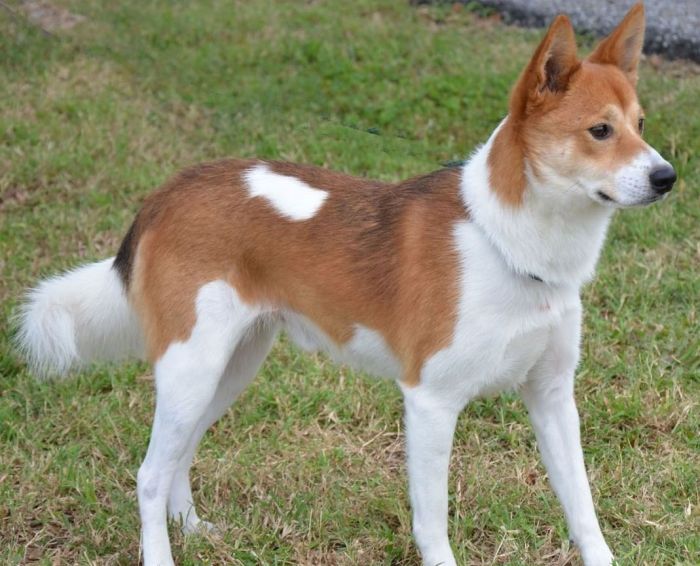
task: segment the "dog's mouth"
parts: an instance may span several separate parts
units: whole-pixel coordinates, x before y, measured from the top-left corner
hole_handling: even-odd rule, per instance
[[[666,197],[666,193],[661,195],[655,195],[644,199],[635,204],[638,206],[646,206],[657,202],[664,199]]]
[[[597,191],[596,194],[602,202],[611,203],[616,203],[615,199],[614,199],[605,193],[601,191]]]
[[[621,203],[604,192],[599,190],[600,191],[596,191],[595,195],[602,204],[608,204],[623,208],[644,207],[663,199],[667,194],[659,195],[653,195],[631,203]]]

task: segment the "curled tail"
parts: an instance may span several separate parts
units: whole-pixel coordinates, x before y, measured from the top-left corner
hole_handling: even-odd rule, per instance
[[[114,257],[103,261],[89,264],[43,281],[28,293],[26,300],[19,313],[19,329],[17,335],[17,343],[35,374],[40,377],[65,376],[72,369],[97,361],[107,361],[143,356],[143,337],[138,320],[127,300],[126,292],[119,274],[113,267]]]

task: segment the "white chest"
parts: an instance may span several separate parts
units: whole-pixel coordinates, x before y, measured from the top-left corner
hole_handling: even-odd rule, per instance
[[[466,223],[458,227],[456,236],[464,266],[462,277],[458,322],[451,345],[433,356],[426,364],[422,373],[421,382],[429,386],[452,391],[456,402],[463,403],[474,397],[490,394],[518,385],[545,351],[551,333],[567,310],[577,307],[579,300],[577,288],[555,288],[525,276],[516,276],[476,227]]]

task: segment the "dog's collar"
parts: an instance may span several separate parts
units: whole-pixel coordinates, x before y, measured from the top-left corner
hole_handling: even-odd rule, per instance
[[[525,274],[525,275],[534,281],[541,283],[545,283],[545,281],[539,276],[533,273],[529,272]],[[490,241],[490,239],[481,226],[477,222],[473,222],[475,226],[485,234],[488,241]],[[504,255],[492,241],[491,243],[495,250],[502,256]],[[522,272],[519,272],[511,266],[511,268],[513,271],[522,275]],[[504,256],[503,260],[507,262]]]

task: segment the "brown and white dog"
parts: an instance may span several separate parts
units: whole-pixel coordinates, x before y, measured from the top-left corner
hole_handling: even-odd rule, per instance
[[[462,168],[449,168],[395,184],[369,181],[310,166],[259,160],[234,160],[205,164],[182,172],[146,200],[115,257],[39,283],[23,308],[19,340],[36,374],[61,373],[94,360],[141,354],[155,365],[156,407],[150,446],[137,476],[144,562],[148,566],[173,564],[167,530],[168,514],[188,532],[209,526],[195,512],[188,474],[199,440],[255,375],[280,329],[306,349],[324,350],[340,362],[397,380],[404,395],[409,478],[415,538],[425,565],[455,565],[448,537],[448,465],[457,414],[475,397],[517,386],[525,400],[552,485],[564,508],[571,535],[588,566],[610,565],[613,557],[599,528],[584,467],[573,388],[581,330],[580,286],[592,277],[613,210],[656,202],[673,187],[675,170],[642,139],[643,115],[635,91],[644,30],[644,6],[635,5],[620,24],[585,60],[578,59],[573,28],[565,15],[556,18],[513,89],[508,116]]]

